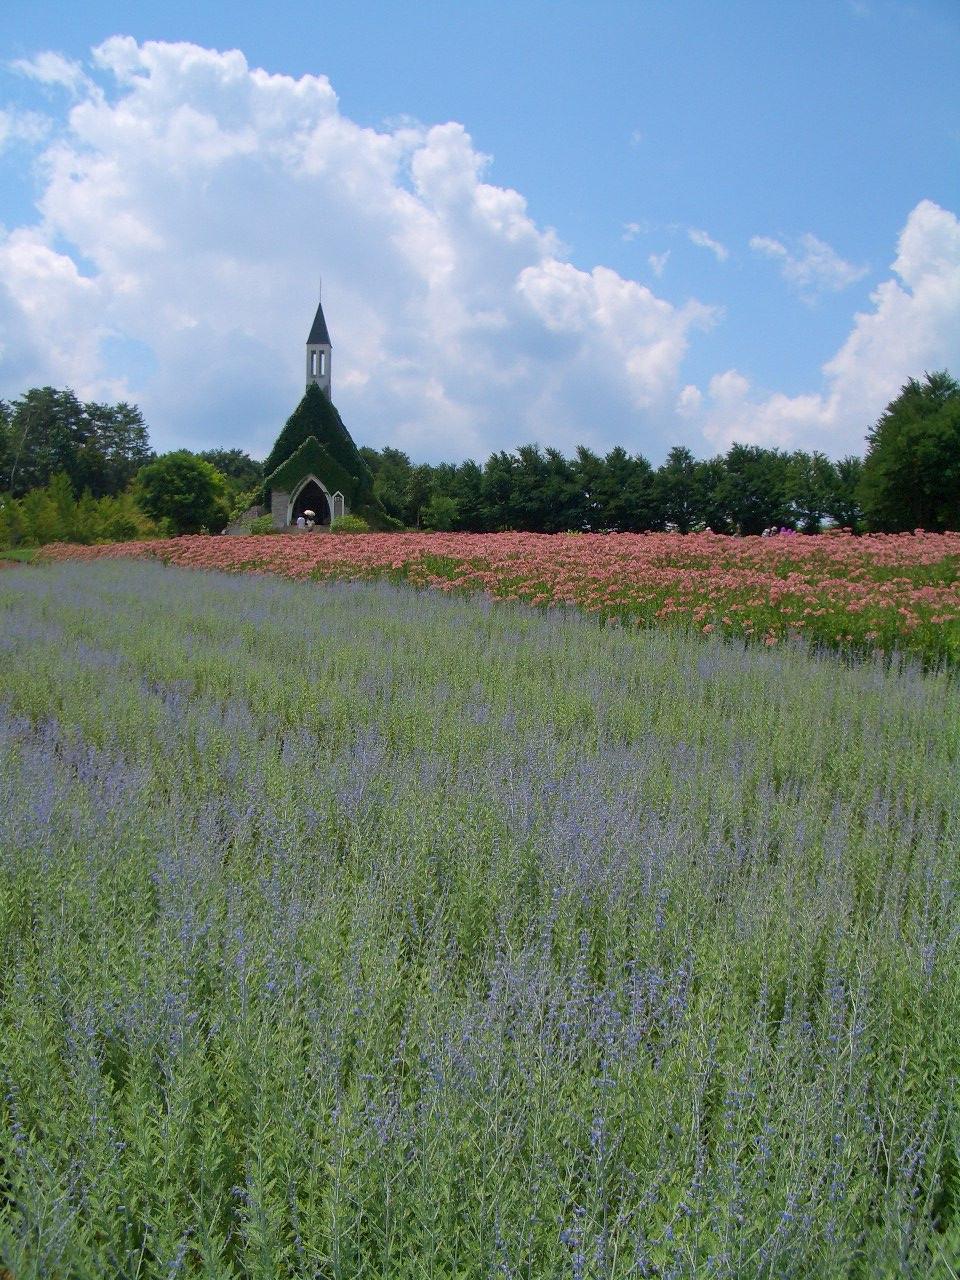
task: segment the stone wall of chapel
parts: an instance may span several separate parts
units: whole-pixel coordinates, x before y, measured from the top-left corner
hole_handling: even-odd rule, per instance
[[[289,494],[275,489],[271,491],[271,513],[275,527],[282,528],[287,526],[287,514],[289,502]]]

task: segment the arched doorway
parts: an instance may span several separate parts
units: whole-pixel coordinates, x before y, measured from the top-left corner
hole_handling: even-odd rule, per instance
[[[290,518],[290,523],[295,524],[298,517],[310,509],[314,514],[313,518],[317,525],[329,525],[331,518],[329,505],[325,492],[313,478],[307,480],[297,494],[292,504]]]

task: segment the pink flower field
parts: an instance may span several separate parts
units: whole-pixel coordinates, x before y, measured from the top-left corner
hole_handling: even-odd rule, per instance
[[[834,648],[917,654],[927,661],[960,662],[960,533],[854,536],[845,533],[741,539],[715,535],[639,534],[591,535],[393,533],[357,535],[301,534],[239,537],[198,536],[87,547],[62,544],[46,548],[39,559],[147,557],[182,567],[271,574],[314,581],[385,578],[445,592],[476,592],[538,606],[573,606],[625,625],[694,627],[703,632],[750,638],[770,646],[793,634]]]

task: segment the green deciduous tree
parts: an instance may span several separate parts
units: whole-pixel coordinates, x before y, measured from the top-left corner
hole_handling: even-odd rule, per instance
[[[150,461],[153,455],[150,447],[147,428],[140,409],[123,401],[116,404],[87,403],[83,408],[87,427],[85,441],[77,456],[75,470],[70,476],[75,490],[89,489],[94,497],[120,494],[130,483],[140,468]]]
[[[820,532],[822,522],[829,510],[836,477],[834,465],[822,452],[797,451],[790,455],[785,467],[784,481],[786,504],[794,524],[804,533],[813,534]]]
[[[263,478],[263,465],[240,448],[228,449],[216,448],[201,451],[196,455],[213,465],[227,481],[231,494],[253,490],[258,487]]]
[[[655,483],[656,502],[664,522],[673,525],[682,533],[687,533],[699,518],[696,467],[696,462],[690,450],[683,446],[675,446],[670,451],[665,461],[656,472]]]
[[[47,484],[58,472],[66,473],[76,493],[88,488],[97,497],[121,492],[151,456],[147,431],[139,409],[123,402],[113,405],[80,402],[72,391],[45,387],[31,389],[0,413],[0,484],[16,496]]]
[[[595,493],[599,503],[600,527],[625,532],[638,532],[661,527],[662,523],[655,488],[655,473],[647,460],[641,456],[632,457],[621,447],[616,447],[605,456],[596,485]]]
[[[204,528],[218,532],[228,519],[225,479],[212,465],[188,451],[182,450],[164,455],[138,472],[136,484],[136,497],[141,508],[154,519],[168,521],[176,533],[197,532]]]
[[[407,454],[399,449],[385,447],[379,454],[373,482],[373,494],[390,516],[403,522],[407,522],[408,488],[412,470],[412,464]],[[372,451],[368,450],[361,450],[361,454],[367,459]]]
[[[729,522],[734,529],[745,535],[758,535],[768,526],[786,524],[791,518],[786,496],[789,456],[777,450],[754,445],[734,444],[725,456],[725,475],[718,487],[718,495],[725,506]]]
[[[9,489],[15,496],[43,486],[59,471],[73,473],[77,467],[78,455],[89,436],[82,404],[71,390],[59,391],[51,387],[31,389],[13,403],[11,423]]]
[[[432,491],[432,469],[427,463],[412,467],[407,479],[405,496],[404,519],[407,524],[420,527],[422,520],[422,514],[430,500]]]
[[[424,529],[435,531],[448,531],[455,528],[458,520],[458,510],[456,502],[452,497],[435,492],[421,511],[421,524]]]
[[[514,527],[513,486],[513,472],[516,462],[514,455],[502,450],[489,456],[483,470],[481,493],[483,527],[485,531],[494,532]]]
[[[856,532],[860,530],[863,520],[863,512],[859,497],[859,488],[863,472],[863,460],[857,456],[851,455],[840,459],[833,466],[833,480],[828,498],[827,514],[837,526]]]
[[[456,503],[458,514],[456,528],[474,532],[483,531],[483,470],[475,461],[467,460],[454,469],[447,495]]]
[[[868,434],[868,447],[858,494],[870,529],[895,532],[919,528],[931,530],[960,529],[960,384],[945,371],[925,375],[923,383],[913,378],[905,384]]]

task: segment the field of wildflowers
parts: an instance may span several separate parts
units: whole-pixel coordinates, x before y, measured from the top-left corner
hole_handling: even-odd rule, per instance
[[[0,577],[0,1264],[19,1280],[43,1277],[550,1277],[928,1277],[960,1270],[960,901],[958,897],[960,690],[953,672],[878,660],[851,665],[789,643],[765,649],[678,630],[600,629],[579,610],[540,610],[377,582],[309,583],[117,561],[7,569]],[[212,540],[170,544],[201,556]],[[241,540],[220,539],[224,556],[242,554]]]
[[[782,536],[768,539],[666,534],[636,535],[434,534],[416,533],[330,538],[324,536],[198,537],[94,547],[57,546],[42,553],[50,559],[147,555],[178,566],[273,573],[316,580],[390,578],[447,591],[481,592],[543,606],[567,604],[635,626],[680,626],[774,645],[790,635],[806,637],[811,645],[860,652],[910,652],[930,663],[960,662],[960,534]]]

